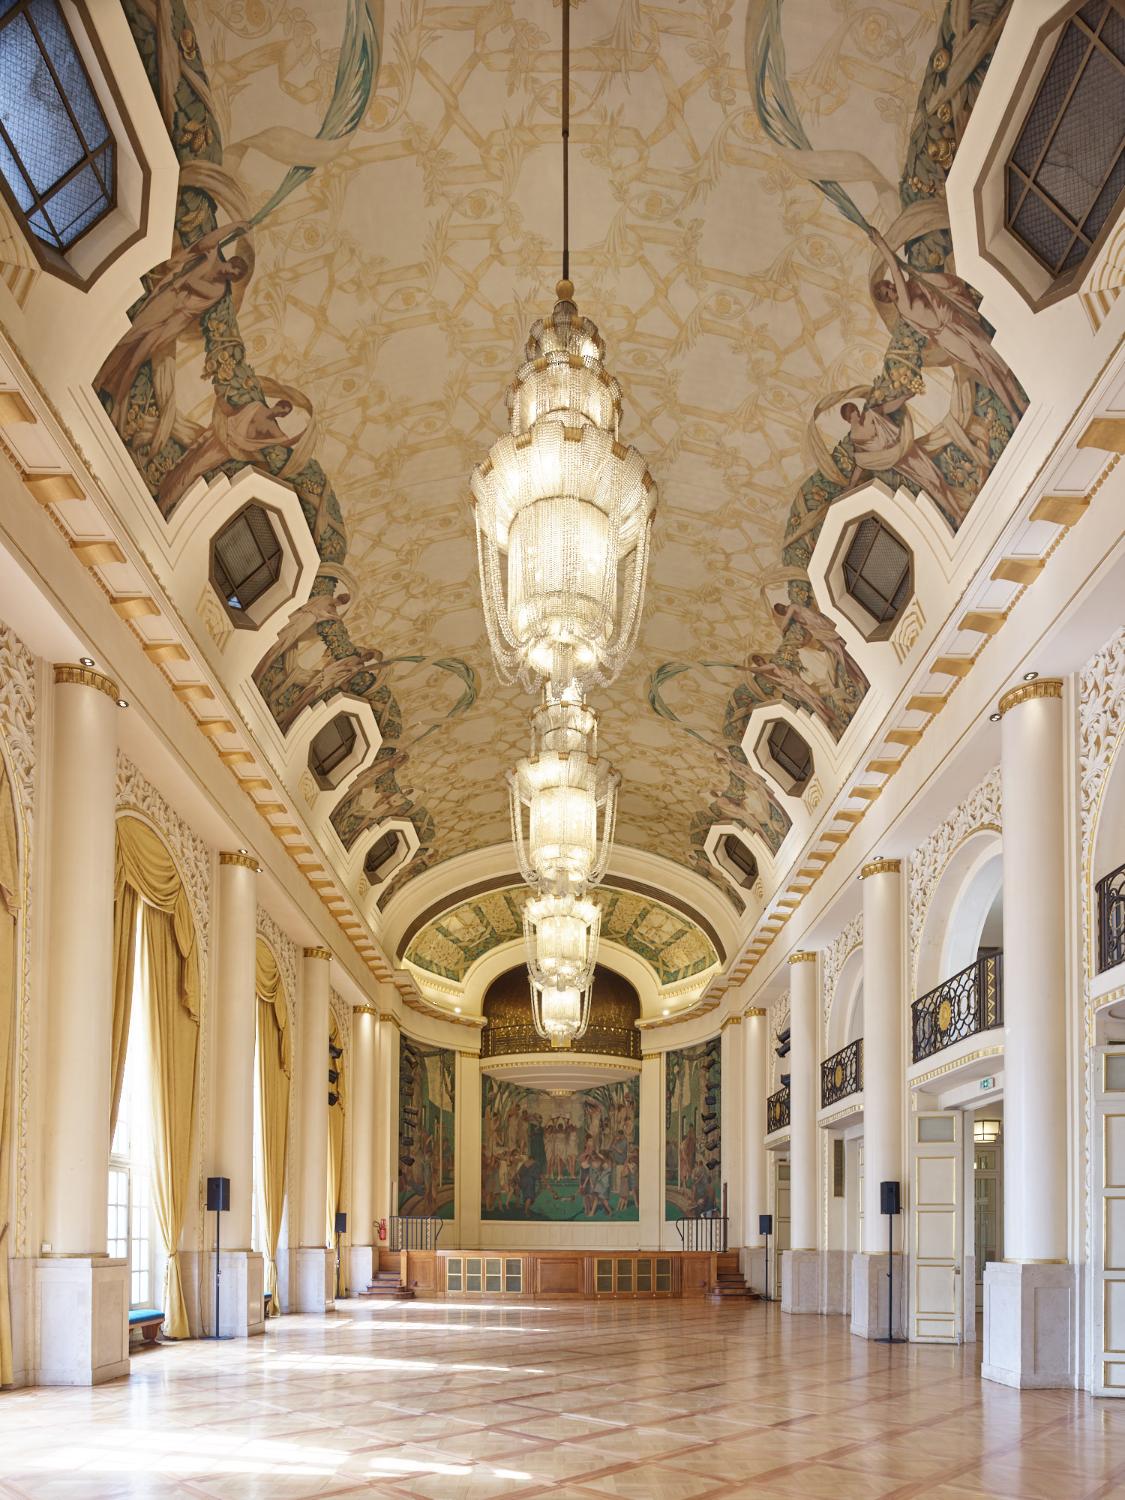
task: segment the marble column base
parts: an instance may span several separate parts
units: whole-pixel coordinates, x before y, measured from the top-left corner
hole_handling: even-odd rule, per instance
[[[841,1249],[821,1251],[821,1311],[830,1315],[845,1315],[850,1312],[851,1300],[851,1275],[850,1266],[852,1252]]]
[[[265,1332],[264,1303],[264,1258],[261,1253],[248,1250],[221,1250],[220,1255],[219,1331],[221,1338],[238,1338],[259,1335]],[[206,1282],[204,1288],[204,1325],[206,1334],[213,1335],[215,1326],[215,1258],[213,1250],[204,1256]]]
[[[868,1339],[886,1338],[888,1334],[888,1255],[857,1252],[852,1257],[852,1285],[851,1334]],[[907,1260],[901,1253],[895,1253],[893,1269],[893,1336],[905,1338],[905,1285],[908,1268]]]
[[[984,1318],[982,1378],[1017,1388],[1066,1388],[1075,1386],[1074,1350],[1077,1309],[1076,1269],[1070,1265],[998,1262],[984,1266]]]
[[[740,1269],[749,1287],[760,1296],[764,1296],[765,1286],[766,1258],[764,1245],[754,1247],[744,1247],[740,1252]],[[771,1286],[771,1294],[775,1290]]]
[[[301,1248],[296,1250],[296,1279],[294,1303],[294,1310],[299,1313],[323,1313],[334,1309],[335,1253],[323,1247]]]
[[[348,1257],[348,1281],[349,1295],[355,1295],[366,1290],[374,1275],[375,1263],[375,1254],[371,1245],[352,1245],[346,1253]]]
[[[129,1270],[127,1261],[104,1256],[43,1258],[35,1262],[33,1306],[34,1381],[42,1386],[79,1386],[100,1384],[129,1374]]]
[[[821,1312],[820,1299],[820,1252],[813,1250],[787,1250],[782,1252],[781,1297],[781,1309],[783,1313],[817,1313]]]

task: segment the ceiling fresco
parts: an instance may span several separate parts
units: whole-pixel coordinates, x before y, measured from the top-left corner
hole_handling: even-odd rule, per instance
[[[346,689],[370,698],[385,743],[333,816],[348,848],[386,817],[411,818],[421,845],[390,891],[437,862],[509,836],[504,772],[527,748],[526,701],[492,673],[479,595],[467,475],[505,425],[504,393],[533,318],[549,311],[559,266],[559,9],[543,0],[447,6],[412,0],[324,0],[308,10],[263,0],[123,0],[181,168],[175,235],[95,384],[159,511],[168,518],[192,483],[253,464],[295,488],[322,560],[312,599],[296,611],[254,679],[282,729],[308,705]],[[691,865],[739,903],[702,851],[715,819],[739,823],[777,850],[789,819],[740,749],[755,706],[782,699],[842,734],[868,686],[812,594],[806,565],[828,505],[872,475],[927,493],[951,527],[959,526],[1023,411],[1023,391],[994,351],[973,290],[954,274],[944,181],[1004,19],[1000,0],[700,0],[672,9],[629,0],[580,0],[573,17],[571,262],[580,309],[599,323],[627,399],[622,436],[642,450],[661,489],[644,626],[630,665],[600,706],[602,750],[624,774],[616,839]]]
[[[674,984],[703,972],[720,961],[711,940],[694,922],[651,898],[603,886],[590,893],[602,912],[601,937],[626,947],[654,968],[661,985]],[[424,926],[408,945],[405,960],[444,979],[461,982],[473,964],[491,950],[503,944],[523,939],[523,906],[529,895],[526,885],[495,890],[465,902]]]

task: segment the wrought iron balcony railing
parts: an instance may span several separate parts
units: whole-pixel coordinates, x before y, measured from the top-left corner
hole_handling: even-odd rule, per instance
[[[851,1042],[821,1063],[821,1106],[825,1107],[863,1090],[863,1038]]]
[[[767,1135],[790,1125],[790,1092],[788,1084],[769,1096],[767,1100]]]
[[[419,1216],[392,1216],[389,1220],[388,1249],[393,1252],[405,1250],[435,1250],[446,1221],[437,1217]]]
[[[728,1217],[717,1214],[705,1214],[676,1220],[676,1226],[684,1250],[712,1253],[726,1253],[728,1236]]]
[[[918,1062],[960,1041],[1003,1024],[1002,983],[1002,953],[998,952],[981,957],[914,1002],[912,1010],[913,1061]]]
[[[1098,973],[1125,962],[1125,863],[1099,880],[1096,885],[1098,924]]]

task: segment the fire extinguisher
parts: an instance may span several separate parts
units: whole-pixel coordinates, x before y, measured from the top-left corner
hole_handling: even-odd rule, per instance
[[[377,1227],[377,1233],[379,1241],[385,1241],[387,1238],[387,1224],[386,1219],[379,1219]]]

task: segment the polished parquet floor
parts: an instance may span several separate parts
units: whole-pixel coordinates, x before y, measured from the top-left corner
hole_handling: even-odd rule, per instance
[[[129,1380],[92,1390],[19,1391],[0,1396],[0,1496],[77,1500],[135,1496],[200,1500],[357,1496],[469,1500],[550,1496],[555,1500],[710,1500],[728,1497],[842,1500],[917,1496],[945,1500],[990,1496],[1069,1500],[1125,1496],[1125,1403],[1097,1402],[1077,1392],[1018,1392],[979,1382],[975,1349],[873,1345],[849,1337],[844,1318],[783,1317],[776,1306],[668,1302],[533,1305],[347,1303],[333,1316],[276,1319],[265,1337],[246,1343],[168,1345],[138,1354]]]

